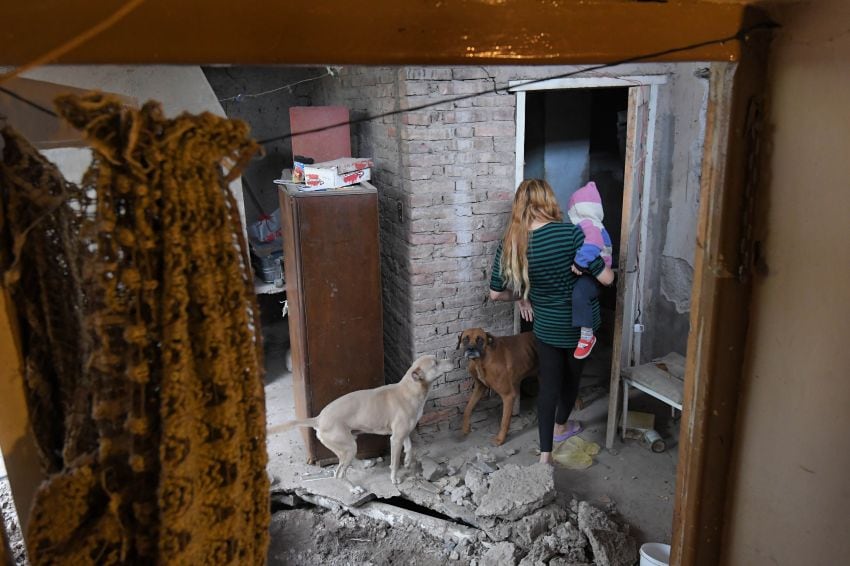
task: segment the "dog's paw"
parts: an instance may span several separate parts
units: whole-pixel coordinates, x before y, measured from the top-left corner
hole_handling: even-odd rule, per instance
[[[497,435],[491,439],[491,444],[495,446],[499,446],[503,444],[505,441],[506,437],[503,435]]]
[[[391,474],[391,483],[395,485],[398,485],[400,482],[399,478],[395,474]]]
[[[469,425],[463,425],[462,429],[461,430],[463,435],[467,435],[469,434],[471,430],[471,426]]]
[[[356,496],[361,495],[365,493],[365,489],[361,487],[356,485],[352,485],[349,489],[350,493]]]

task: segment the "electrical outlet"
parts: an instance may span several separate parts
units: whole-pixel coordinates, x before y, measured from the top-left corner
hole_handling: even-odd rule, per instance
[[[398,220],[399,222],[403,222],[404,214],[403,207],[403,203],[399,201],[397,201],[397,212]]]
[[[635,323],[637,324],[634,324],[634,332],[637,333],[643,333],[645,329],[644,325],[639,323]]]

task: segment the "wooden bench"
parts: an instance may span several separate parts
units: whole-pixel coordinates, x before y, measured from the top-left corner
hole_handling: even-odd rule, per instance
[[[685,358],[677,353],[672,353],[646,364],[626,368],[621,371],[621,377],[623,385],[623,403],[621,423],[621,436],[625,439],[625,425],[627,421],[630,387],[634,387],[654,397],[671,406],[675,417],[675,409],[682,410],[685,364]]]

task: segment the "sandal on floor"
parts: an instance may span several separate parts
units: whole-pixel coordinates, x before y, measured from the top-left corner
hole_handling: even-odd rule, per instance
[[[569,425],[567,431],[560,435],[555,435],[552,439],[556,442],[562,442],[573,436],[577,435],[583,431],[583,425],[578,421],[569,421],[568,424]]]

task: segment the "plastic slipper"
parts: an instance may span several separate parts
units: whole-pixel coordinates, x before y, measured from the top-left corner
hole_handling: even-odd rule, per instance
[[[555,435],[552,439],[556,442],[562,442],[573,436],[577,435],[583,431],[583,427],[581,423],[577,421],[569,421],[569,427],[567,431],[560,435]]]

